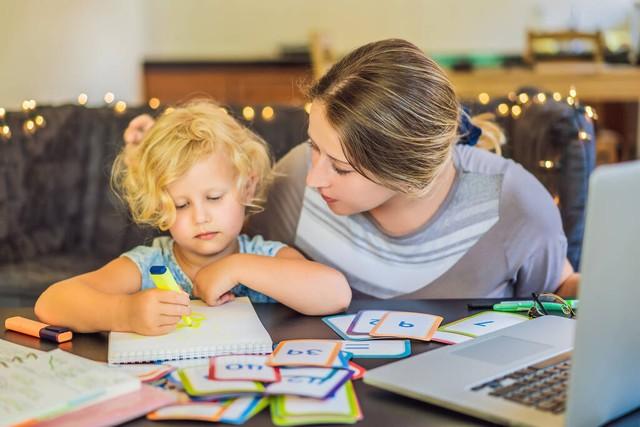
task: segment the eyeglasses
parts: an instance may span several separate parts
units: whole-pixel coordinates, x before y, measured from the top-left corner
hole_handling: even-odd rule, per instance
[[[539,317],[550,314],[545,306],[549,307],[552,304],[553,309],[556,309],[562,313],[565,317],[571,318],[575,318],[576,314],[571,305],[571,304],[556,294],[550,293],[540,293],[542,294],[532,293],[533,300],[533,304],[528,313],[528,317],[533,318]]]

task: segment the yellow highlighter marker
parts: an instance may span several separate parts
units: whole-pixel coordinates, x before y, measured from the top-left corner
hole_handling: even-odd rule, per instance
[[[171,272],[167,267],[161,265],[159,266],[152,266],[149,271],[150,271],[150,276],[153,282],[157,288],[164,290],[172,291],[177,292],[182,292],[182,290],[175,280]],[[182,320],[187,326],[191,326],[193,322],[190,316],[182,316]]]

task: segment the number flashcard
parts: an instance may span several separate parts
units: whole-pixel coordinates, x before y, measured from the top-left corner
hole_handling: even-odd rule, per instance
[[[245,380],[265,382],[274,382],[280,380],[279,369],[266,365],[268,356],[260,355],[226,355],[210,358],[209,378],[213,380]]]
[[[267,361],[267,365],[272,366],[306,366],[329,367],[333,366],[340,350],[340,344],[334,340],[312,340],[302,339],[300,340],[287,340],[280,342]]]
[[[317,368],[283,368],[281,371],[282,378],[280,382],[273,383],[268,385],[265,390],[265,394],[276,395],[292,395],[310,397],[320,399],[324,399],[333,396],[338,389],[352,376],[353,372],[345,369]]]
[[[382,317],[388,311],[378,310],[364,310],[358,312],[356,316],[347,330],[347,333],[351,335],[369,335],[369,332],[375,327]]]

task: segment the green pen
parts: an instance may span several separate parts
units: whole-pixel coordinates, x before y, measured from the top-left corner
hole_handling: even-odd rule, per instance
[[[527,311],[534,306],[534,301],[503,301],[493,305],[493,310],[497,311],[510,312]],[[550,302],[542,302],[543,307],[548,310],[553,311],[562,311],[563,304]],[[578,300],[566,300],[572,309],[577,309],[578,305]]]

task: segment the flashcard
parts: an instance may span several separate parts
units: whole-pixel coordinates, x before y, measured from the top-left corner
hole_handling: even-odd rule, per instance
[[[431,340],[432,341],[450,345],[465,342],[474,339],[469,336],[456,333],[441,331],[443,330],[437,330],[434,334]]]
[[[205,365],[179,369],[178,374],[187,393],[192,396],[216,396],[220,398],[252,393],[260,393],[264,391],[264,387],[260,382],[250,381],[221,381],[208,379],[209,367]]]
[[[258,396],[254,397],[240,397],[232,400],[229,404],[224,407],[222,412],[219,416],[219,422],[234,424],[242,424],[265,408],[269,403],[269,398],[264,396]]]
[[[287,340],[280,342],[267,361],[268,366],[308,366],[329,367],[333,365],[338,356],[340,349],[339,343],[333,340],[316,340],[302,339],[300,340]]]
[[[190,403],[166,406],[146,415],[149,420],[189,420],[210,421],[217,422],[221,413],[224,411],[224,403],[218,402],[208,402],[204,403]]]
[[[112,369],[128,373],[128,374],[136,376],[143,382],[148,383],[156,381],[166,376],[175,370],[175,367],[164,364],[132,364],[110,365],[105,365]]]
[[[361,379],[364,375],[366,371],[366,369],[358,364],[350,360],[349,364],[349,368],[353,373],[353,374],[351,378],[352,380],[356,380]]]
[[[327,316],[322,318],[322,321],[328,326],[341,338],[345,340],[363,340],[378,339],[367,335],[356,335],[348,334],[347,331],[357,314],[347,314],[345,315],[341,315]]]
[[[342,350],[353,354],[353,358],[400,358],[405,357],[411,354],[411,345],[409,340],[378,340],[356,341],[346,341],[342,340]]]
[[[280,377],[278,368],[271,367],[266,365],[267,356],[263,355],[225,355],[210,358],[209,379],[216,380],[246,380],[266,382],[270,382],[279,381]]]
[[[341,387],[353,374],[351,370],[345,369],[317,368],[281,368],[281,381],[269,384],[265,390],[265,394],[274,395],[283,395],[281,394],[311,397],[319,399],[324,399],[333,395],[337,389]]]
[[[472,337],[472,338],[490,333],[528,320],[527,316],[509,312],[485,311],[442,326],[440,330],[444,332],[450,332],[464,335]]]
[[[371,336],[407,338],[425,341],[430,341],[443,319],[442,317],[424,313],[389,311],[383,315],[380,320],[369,333]]]
[[[357,313],[351,324],[347,329],[347,333],[351,335],[368,335],[372,328],[377,325],[377,324],[381,318],[388,311],[380,310],[364,310]]]
[[[323,400],[317,399],[293,396],[279,396],[274,398],[271,408],[272,419],[275,425],[325,424],[326,423],[354,423],[362,418],[362,413],[351,382],[347,381],[344,385],[337,390],[334,396]]]

